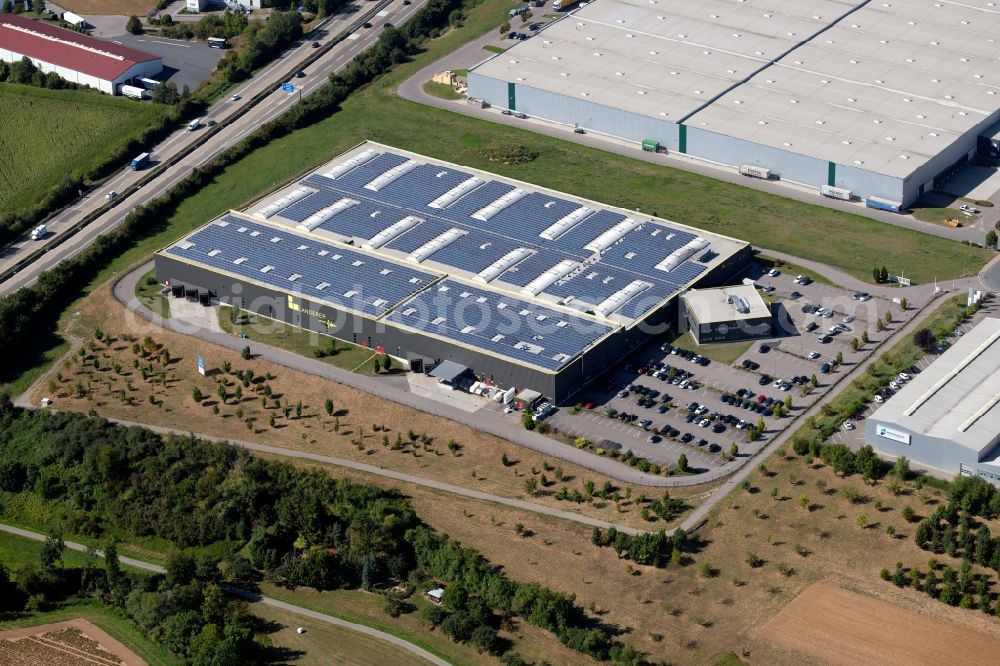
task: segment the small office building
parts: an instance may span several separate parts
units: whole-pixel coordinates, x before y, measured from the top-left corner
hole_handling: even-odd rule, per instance
[[[679,312],[679,331],[690,330],[695,341],[699,344],[727,342],[772,337],[772,317],[768,304],[753,285],[738,285],[718,288],[688,290],[681,298]]]

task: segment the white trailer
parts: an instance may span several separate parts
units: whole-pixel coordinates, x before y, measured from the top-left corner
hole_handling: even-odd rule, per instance
[[[147,90],[154,90],[160,82],[153,79],[142,77],[138,77],[133,80],[133,84],[136,86],[140,86]]]
[[[123,96],[141,100],[148,98],[147,90],[144,88],[128,85],[122,85],[119,90]]]
[[[82,26],[86,24],[86,20],[81,16],[70,11],[66,11],[62,14],[61,19],[65,22],[75,26]]]
[[[822,185],[820,191],[823,196],[841,200],[850,201],[852,198],[852,191],[847,189],[826,185]]]
[[[768,168],[752,165],[743,164],[739,168],[740,174],[745,176],[763,179],[771,179],[771,172]]]

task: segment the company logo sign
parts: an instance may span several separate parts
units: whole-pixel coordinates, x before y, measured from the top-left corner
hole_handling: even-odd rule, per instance
[[[908,445],[911,443],[911,438],[910,434],[895,430],[882,425],[877,425],[876,434],[881,437],[885,438]]]

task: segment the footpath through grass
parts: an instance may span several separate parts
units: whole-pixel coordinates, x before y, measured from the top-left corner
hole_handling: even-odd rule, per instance
[[[4,119],[4,131],[0,133],[0,209],[12,210],[32,204],[54,185],[63,181],[67,177],[80,176],[104,161],[121,146],[140,134],[168,111],[168,107],[100,94],[92,91],[42,89],[26,85],[0,83],[0,114]]]

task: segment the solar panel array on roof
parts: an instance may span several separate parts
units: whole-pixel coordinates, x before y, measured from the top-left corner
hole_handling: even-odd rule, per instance
[[[451,242],[435,243],[421,252],[421,260],[476,275],[519,247],[534,253],[494,278],[518,290],[561,263],[587,264],[587,270],[576,270],[553,281],[540,293],[574,301],[583,309],[591,310],[639,278],[651,287],[621,301],[611,312],[637,319],[702,273],[706,266],[695,261],[685,261],[669,272],[655,267],[695,238],[695,234],[636,215],[620,232],[609,233],[625,220],[625,215],[607,210],[591,209],[549,193],[524,191],[508,183],[481,178],[453,167],[427,163],[414,164],[414,158],[385,151],[372,157],[366,150],[364,161],[347,160],[329,172],[338,176],[311,175],[300,183],[318,191],[295,202],[275,216],[298,223],[346,198],[360,202],[329,217],[315,229],[345,239],[370,240],[404,218],[420,218],[380,248],[409,254],[442,236]],[[365,186],[374,182],[379,184],[377,192]],[[448,234],[454,228],[465,235]],[[653,295],[663,296],[657,303],[652,300]]]
[[[248,221],[233,215],[229,215],[203,227],[167,249],[165,253],[273,286],[282,291],[294,292],[371,316],[379,316],[414,292],[432,283],[439,276],[335,245]]]
[[[575,316],[503,293],[478,288],[450,279],[444,279],[392,311],[387,320],[461,342],[472,347],[553,370],[559,368],[615,328],[598,321]]]

